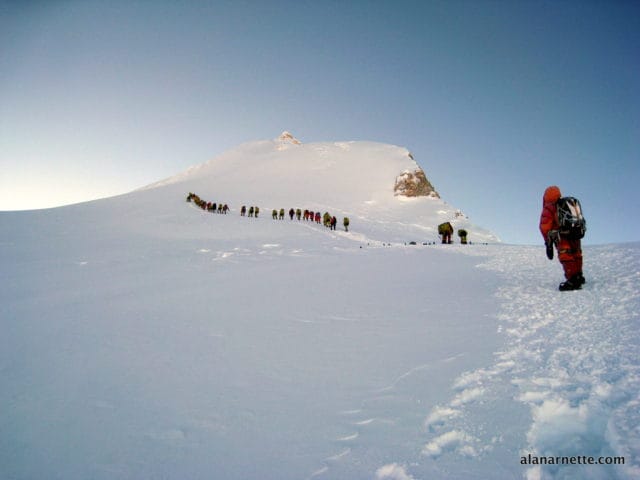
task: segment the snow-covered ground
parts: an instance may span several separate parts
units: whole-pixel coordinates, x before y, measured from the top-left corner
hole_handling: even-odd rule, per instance
[[[503,281],[497,290],[499,333],[504,343],[494,354],[494,362],[466,372],[453,381],[453,395],[449,401],[433,408],[425,424],[435,438],[428,443],[422,453],[430,457],[439,457],[444,443],[458,455],[466,455],[482,463],[496,455],[503,458],[502,467],[519,451],[522,456],[571,457],[592,457],[597,461],[608,461],[607,457],[624,456],[626,465],[617,467],[599,465],[551,466],[529,465],[524,472],[526,478],[640,478],[640,422],[639,315],[640,244],[598,246],[586,248],[585,270],[589,278],[584,290],[566,295],[556,290],[558,266],[548,262],[538,247],[511,246],[495,247],[480,267],[497,273]],[[512,451],[509,455],[496,453],[506,448]],[[511,478],[506,472],[498,477]]]
[[[0,213],[0,479],[383,479],[640,478],[640,302],[637,285],[640,275],[640,244],[585,247],[585,289],[560,293],[561,267],[547,260],[542,247],[490,245],[422,245],[436,239],[433,223],[456,212],[439,199],[389,200],[381,193],[361,201],[371,184],[336,200],[308,190],[309,205],[285,204],[282,192],[272,198],[249,179],[262,213],[258,219],[238,216],[241,193],[235,183],[210,180],[222,171],[206,165],[185,176],[128,195],[52,210]],[[352,216],[351,232],[333,231],[308,222],[270,219],[271,206],[329,209]],[[528,456],[625,457],[625,465],[524,466],[520,462]],[[184,201],[188,190],[233,206],[230,215],[209,214]],[[398,152],[379,145],[312,146],[313,151],[349,148]],[[472,237],[491,242],[493,234],[467,222]]]

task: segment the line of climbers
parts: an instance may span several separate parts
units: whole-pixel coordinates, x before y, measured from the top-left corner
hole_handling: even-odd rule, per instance
[[[454,228],[450,222],[446,222],[438,225],[438,233],[441,237],[442,240],[441,244],[452,244],[452,236],[454,232]],[[457,233],[460,238],[460,244],[468,244],[467,238],[468,232],[463,229],[459,229]]]
[[[326,227],[336,231],[337,222],[337,218],[326,212],[322,215],[319,211],[315,213],[313,210],[305,209],[304,212],[299,208],[295,209],[291,207],[288,213],[290,220],[294,220],[294,216],[298,221],[302,220],[314,222],[318,224],[322,224]],[[285,216],[285,209],[281,208],[280,210],[274,209],[272,211],[272,218],[275,219],[283,220]],[[349,217],[343,217],[343,226],[346,232],[347,231],[350,223]]]
[[[257,218],[259,214],[259,207],[257,206],[250,206],[247,211],[247,209],[247,208],[244,204],[241,208],[240,215],[243,216],[247,216],[247,212],[248,212],[248,217],[252,217]]]
[[[220,203],[218,204],[214,202],[207,202],[203,200],[197,195],[193,193],[189,193],[186,200],[188,202],[192,202],[202,209],[213,213],[226,214],[228,213],[229,209],[228,205]]]
[[[296,209],[291,208],[289,211],[289,216],[292,221],[295,218],[300,221],[302,219],[320,224],[321,223],[326,227],[336,231],[337,222],[337,218],[326,212],[322,216],[321,213],[305,209],[303,213],[300,208]],[[197,195],[193,193],[189,193],[185,201],[194,203],[203,210],[225,214],[230,210],[227,204],[218,204],[204,201]],[[246,205],[242,205],[239,215],[257,218],[260,210],[258,206],[251,206],[247,209]],[[285,209],[281,208],[278,212],[277,208],[272,210],[272,218],[275,219],[283,220],[285,216]],[[348,217],[343,217],[343,225],[347,232],[350,222]]]
[[[337,223],[337,218],[326,212],[322,215],[319,211],[315,211],[307,209],[303,211],[299,208],[290,208],[288,213],[291,221],[295,217],[298,221],[302,220],[314,222],[318,224],[322,224],[326,227],[336,231]],[[207,202],[201,199],[197,194],[189,193],[186,200],[194,203],[203,210],[221,214],[227,214],[230,210],[227,204]],[[441,236],[442,244],[449,244],[453,243],[451,238],[454,232],[454,228],[450,222],[446,222],[438,225],[438,234]],[[251,206],[247,209],[244,204],[240,211],[240,215],[257,218],[259,214],[259,206]],[[282,220],[285,218],[285,209],[281,208],[280,210],[272,209],[272,218]],[[468,232],[462,228],[457,231],[461,244],[468,244],[467,238]],[[343,217],[343,226],[347,233],[350,221],[348,217]]]

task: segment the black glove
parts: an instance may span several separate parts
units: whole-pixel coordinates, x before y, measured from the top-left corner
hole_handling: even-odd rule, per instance
[[[546,241],[548,242],[545,242],[546,249],[546,253],[547,257],[549,260],[553,260],[554,256],[554,254],[553,243],[550,241]]]

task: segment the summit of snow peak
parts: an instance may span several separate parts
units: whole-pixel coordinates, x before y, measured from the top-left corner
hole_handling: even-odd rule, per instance
[[[294,137],[294,135],[287,131],[283,131],[281,135],[276,139],[280,144],[287,144],[300,145],[303,143],[298,140],[298,139]]]
[[[147,189],[164,188],[163,197],[169,194],[181,196],[193,191],[204,199],[217,202],[224,200],[232,210],[244,204],[259,205],[262,210],[296,207],[327,211],[349,217],[363,229],[369,230],[366,238],[390,241],[433,241],[438,239],[437,225],[450,221],[455,228],[467,230],[474,242],[495,242],[500,240],[489,231],[471,224],[468,218],[456,215],[457,208],[444,202],[413,155],[405,147],[369,141],[345,141],[302,143],[286,130],[277,139],[249,142],[227,151],[207,162],[191,168],[180,174],[147,187]]]

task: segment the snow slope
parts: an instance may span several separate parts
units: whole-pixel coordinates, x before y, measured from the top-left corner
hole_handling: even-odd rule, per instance
[[[407,171],[413,172],[418,166],[408,150],[402,147],[372,142],[329,142],[302,144],[285,131],[278,139],[247,143],[224,153],[204,164],[193,167],[185,172],[147,187],[147,192],[183,197],[191,190],[206,201],[227,203],[236,214],[242,205],[258,205],[265,217],[273,210],[283,208],[288,212],[290,207],[333,213],[341,221],[344,216],[350,217],[354,231],[366,235],[368,239],[386,242],[432,241],[437,239],[437,225],[450,220],[456,229],[463,228],[469,231],[471,241],[495,243],[499,240],[492,232],[473,224],[460,211],[438,198],[394,196],[395,178]]]
[[[246,174],[246,185],[256,199],[235,187],[244,170],[216,160],[189,173],[129,195],[51,210],[0,213],[0,329],[0,478],[95,479],[333,479],[636,478],[640,476],[640,441],[638,331],[640,252],[639,244],[590,247],[585,250],[586,285],[583,291],[559,293],[560,265],[546,260],[542,247],[491,245],[421,245],[421,240],[434,240],[434,220],[456,211],[438,199],[399,200],[382,188],[382,178],[341,197],[316,186],[267,188],[255,174]],[[349,212],[354,232],[332,232],[313,223],[270,219],[270,207],[325,208]],[[625,456],[626,465],[521,466],[521,455]],[[205,212],[184,201],[187,191],[230,204],[235,211],[225,216]],[[260,158],[311,146],[267,142],[240,147],[258,150]],[[383,152],[402,168],[410,164],[397,147],[356,143],[349,148]],[[260,218],[242,218],[237,213],[241,203],[262,205]],[[293,183],[296,174],[267,167]],[[366,183],[369,176],[360,166],[352,171]],[[492,235],[471,224],[472,235]],[[245,156],[231,152],[240,163]]]

